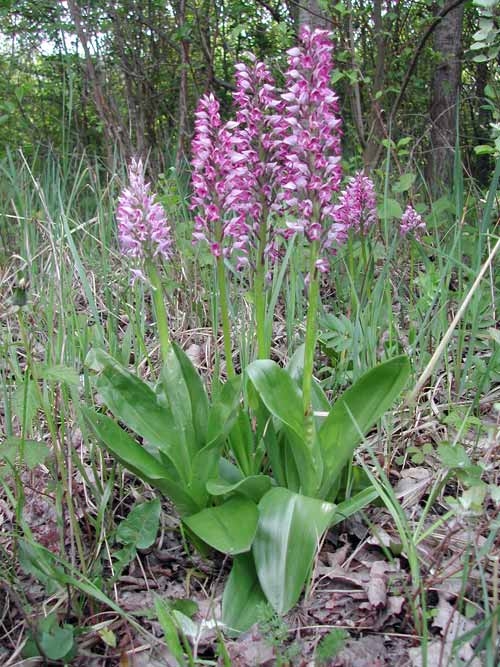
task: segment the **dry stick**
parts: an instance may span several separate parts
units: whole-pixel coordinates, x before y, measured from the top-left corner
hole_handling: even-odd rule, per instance
[[[449,341],[458,323],[462,317],[472,298],[480,282],[493,260],[500,246],[500,237],[484,263],[479,273],[469,291],[463,301],[453,320],[419,379],[415,387],[406,401],[407,406],[414,403],[420,392],[432,373],[438,361]]]

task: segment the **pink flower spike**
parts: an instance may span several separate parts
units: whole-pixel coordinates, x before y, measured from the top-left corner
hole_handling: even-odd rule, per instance
[[[412,233],[417,237],[426,232],[426,225],[421,216],[413,207],[410,203],[401,217],[400,226],[400,234],[404,237],[411,233]]]
[[[129,187],[123,189],[119,197],[117,210],[118,234],[121,249],[124,255],[139,261],[159,255],[165,259],[169,258],[172,244],[171,229],[167,222],[165,211],[154,195],[150,193],[150,184],[145,182],[144,168],[141,160],[132,159],[128,169]],[[135,274],[140,278],[140,270]]]
[[[418,236],[426,231],[427,227],[420,214],[416,212],[412,205],[408,204],[405,211],[401,217],[401,220],[399,224],[399,233],[403,236],[407,236],[410,232],[417,236]]]
[[[339,201],[335,209],[334,218],[337,223],[344,226],[346,230],[352,229],[362,234],[366,234],[371,227],[377,222],[376,199],[374,185],[371,179],[358,172],[349,182],[347,186],[340,196]]]

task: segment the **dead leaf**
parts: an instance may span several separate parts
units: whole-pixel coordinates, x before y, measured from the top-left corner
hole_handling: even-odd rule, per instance
[[[387,599],[387,578],[386,573],[388,569],[388,564],[384,561],[375,561],[372,565],[370,572],[370,578],[367,587],[367,594],[370,605],[376,608],[385,607]]]
[[[387,654],[383,638],[377,635],[364,636],[358,640],[349,640],[341,651],[336,655],[331,664],[332,667],[388,667]]]

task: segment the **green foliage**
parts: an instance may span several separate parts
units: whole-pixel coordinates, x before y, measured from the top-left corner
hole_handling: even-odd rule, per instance
[[[318,665],[318,667],[327,667],[343,647],[350,636],[346,630],[335,628],[326,634],[317,645],[315,657]]]

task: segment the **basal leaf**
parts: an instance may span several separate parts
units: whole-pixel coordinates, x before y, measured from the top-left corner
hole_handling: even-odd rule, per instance
[[[294,459],[294,467],[299,476],[301,489],[304,493],[313,494],[317,491],[322,476],[323,468],[320,452],[315,437],[307,440],[301,390],[287,372],[271,360],[256,360],[247,367],[246,372],[259,397],[269,411],[281,424],[287,438],[283,441],[285,447],[289,447]]]
[[[99,368],[100,372],[95,385],[111,411],[131,429],[144,438],[148,444],[161,450],[173,461],[181,479],[187,482],[190,475],[190,454],[185,444],[185,434],[182,429],[182,425],[176,423],[174,416],[166,406],[161,404],[155,392],[144,382],[124,368],[109,355],[101,350],[92,350],[86,362],[94,368]]]
[[[333,487],[344,466],[349,462],[355,449],[368,431],[391,406],[406,384],[410,371],[409,359],[405,356],[400,356],[380,364],[366,373],[336,401],[319,431],[319,440],[321,445],[324,468],[323,482],[319,495],[328,499],[329,489]]]
[[[134,440],[110,418],[87,408],[82,408],[85,417],[96,435],[119,462],[141,479],[159,490],[172,500],[181,514],[190,514],[199,511],[200,507],[196,502],[186,491],[184,485],[172,480],[168,475],[168,471],[157,459]]]
[[[320,539],[323,533],[330,524],[335,514],[335,505],[324,501],[294,493],[284,488],[273,488],[265,495],[259,504],[259,521],[252,549],[259,582],[269,602],[278,614],[284,614],[297,602],[309,575]]]
[[[237,496],[219,506],[205,509],[194,515],[184,518],[184,522],[192,532],[212,547],[224,553],[233,554],[243,553],[250,550],[257,526],[258,512],[256,504],[249,499]]]
[[[260,586],[256,571],[252,554],[239,554],[234,558],[232,569],[225,587],[222,602],[222,620],[227,629],[239,633],[244,632],[260,619],[262,605],[268,602]]]
[[[258,503],[265,493],[271,488],[272,484],[271,478],[265,475],[254,475],[245,478],[235,483],[231,484],[220,478],[207,481],[207,489],[210,494],[214,496],[219,496],[228,495],[236,493],[243,495],[256,503]]]

